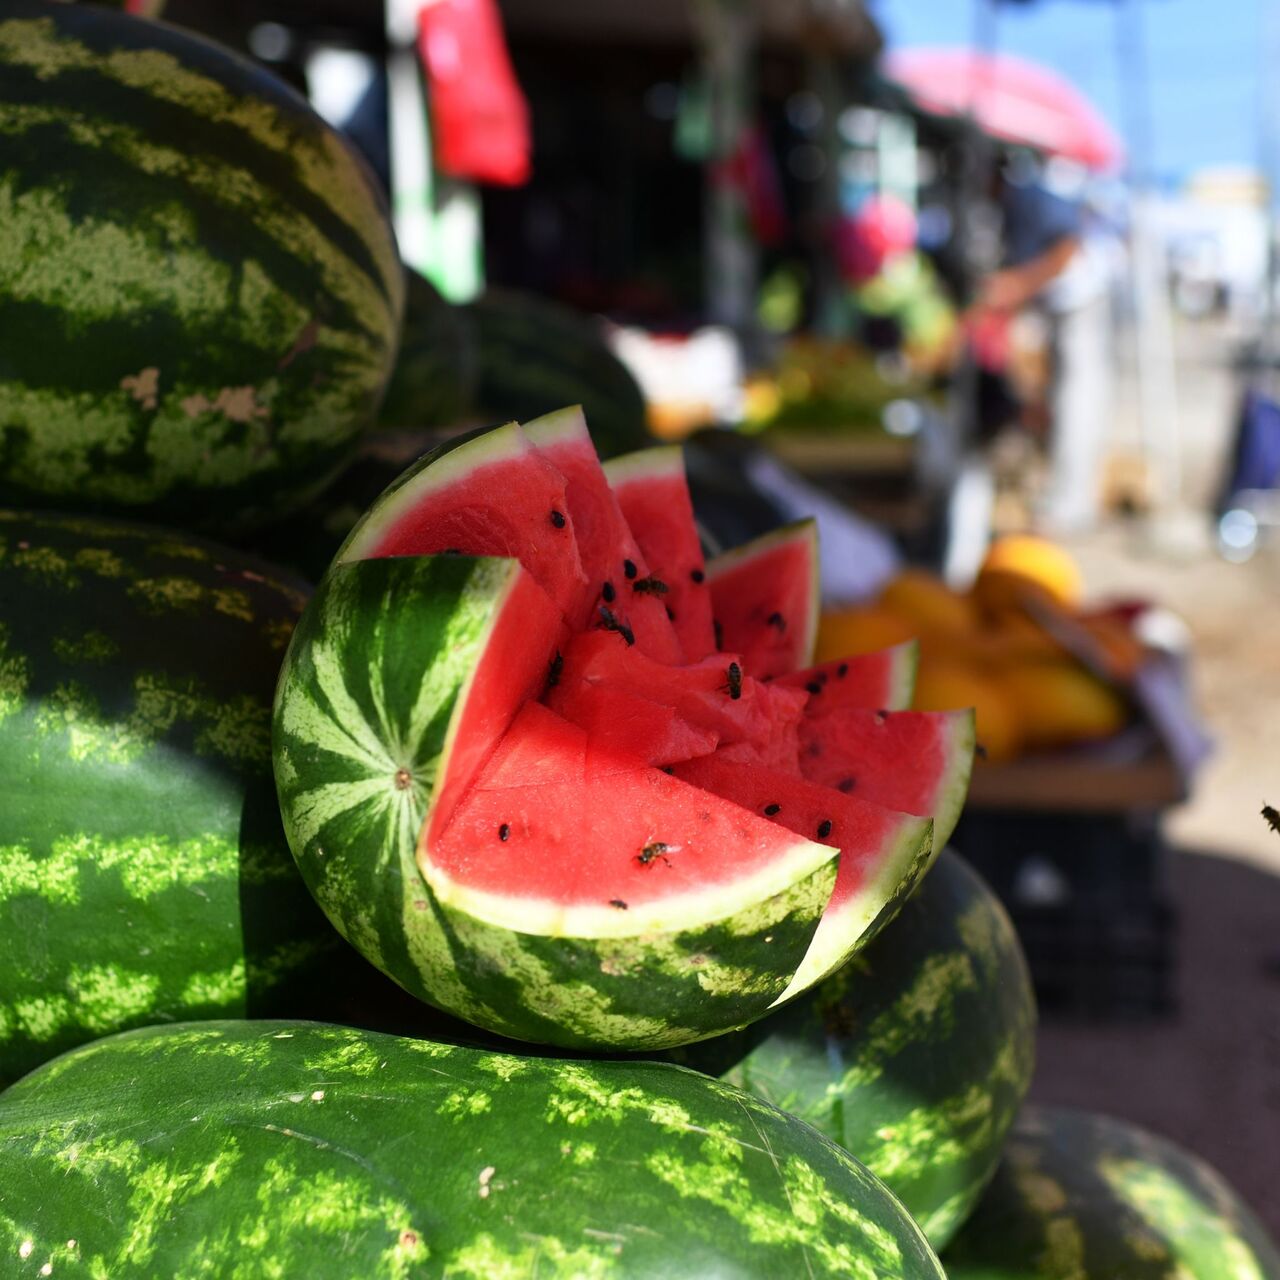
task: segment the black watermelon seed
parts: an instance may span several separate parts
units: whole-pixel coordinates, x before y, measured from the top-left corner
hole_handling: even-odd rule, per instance
[[[607,581],[603,584],[602,595],[606,603],[612,603],[616,597],[616,593],[612,583]]]
[[[703,570],[695,568],[690,573],[691,580],[695,583],[700,584],[705,581],[705,574]]]
[[[634,579],[637,575],[637,568],[635,564],[628,559],[624,559],[623,566],[625,577],[629,580]]]
[[[508,840],[510,832],[509,824],[504,823],[499,826],[498,832],[499,840],[505,842]]]
[[[549,688],[557,685],[561,676],[563,667],[563,657],[557,649],[550,664],[547,683]]]
[[[975,743],[974,752],[979,759],[987,759],[987,750],[983,744],[979,743]]]
[[[817,829],[817,835],[819,839],[824,839],[830,835],[833,825],[830,819],[821,821]]]
[[[713,625],[715,645],[718,650],[723,648],[723,629],[721,623],[717,620],[713,620]]]
[[[773,816],[780,812],[781,806],[777,803],[773,803],[766,805],[763,811],[766,816]]]
[[[837,669],[837,677],[842,679],[847,675],[849,667],[847,663],[842,662]]]
[[[855,778],[851,776],[843,779],[837,784],[837,789],[841,792],[847,794],[853,790],[856,784]]]
[[[462,553],[459,548],[447,548],[440,554],[447,555],[461,555]]]
[[[767,624],[776,628],[780,631],[785,631],[786,627],[785,619],[781,613],[775,611],[767,617]]]
[[[822,685],[820,681],[814,680],[806,683],[805,688],[810,694],[816,695],[822,693]]]
[[[563,529],[567,523],[565,515],[557,510],[553,509],[550,514],[551,523],[558,529]]]
[[[876,711],[876,724],[882,724],[887,720],[889,713],[884,708]]]
[[[669,766],[662,766],[661,771],[669,775],[673,774],[674,771],[673,766],[667,765]]]
[[[676,616],[673,610],[668,606],[666,608],[666,613],[670,621],[674,622],[676,620]]]

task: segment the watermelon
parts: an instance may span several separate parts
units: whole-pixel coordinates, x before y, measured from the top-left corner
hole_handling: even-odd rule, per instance
[[[758,765],[732,762],[717,753],[676,766],[676,776],[766,817],[791,831],[837,845],[841,852],[836,883],[804,961],[777,1002],[781,1003],[835,971],[876,935],[883,923],[893,916],[933,862],[932,823]]]
[[[999,900],[975,872],[954,853],[944,852],[897,918],[847,966],[792,1004],[749,1028],[747,1052],[728,1067],[715,1060],[716,1041],[688,1047],[681,1060],[702,1070],[702,1057],[727,1080],[807,1121],[845,1148],[882,1178],[921,1226],[935,1248],[942,1248],[971,1211],[995,1170],[1005,1140],[1031,1081],[1034,1056],[1035,1004],[1027,966],[1015,932]]]
[[[933,844],[943,848],[958,821],[969,782],[976,739],[973,709],[948,712],[887,711],[848,707],[806,717],[799,728],[801,772],[806,779],[904,812],[933,818]]]
[[[565,477],[567,503],[589,587],[576,623],[580,626],[607,617],[614,617],[629,631],[638,650],[665,663],[679,662],[683,653],[663,602],[668,589],[666,583],[653,576],[601,467],[580,407],[575,407],[547,415],[522,427],[525,435],[534,444],[541,456]]]
[[[470,417],[479,421],[524,420],[555,411],[566,405],[582,405],[600,453],[608,457],[650,445],[645,397],[630,371],[608,346],[601,320],[535,294],[512,289],[492,288],[459,310],[464,325],[469,327],[476,365],[476,383]]]
[[[714,558],[706,568],[717,635],[717,647],[743,655],[744,672],[762,680],[796,671],[812,663],[819,616],[819,567],[815,521],[805,520],[785,526]]]
[[[1247,1206],[1214,1169],[1166,1139],[1122,1120],[1086,1112],[1048,1107],[1029,1107],[1017,1121],[998,1172],[971,1219],[949,1247],[946,1257],[949,1280],[1267,1280],[1280,1279],[1280,1252]]]
[[[406,269],[407,290],[400,344],[394,367],[378,416],[378,429],[389,431],[414,431],[431,428],[456,428],[473,416],[471,408],[478,373],[471,331],[460,310],[448,303],[425,277],[412,269]]]
[[[215,544],[155,528],[97,518],[0,512],[0,929],[0,1081],[10,1080],[57,1053],[112,1030],[161,1020],[232,1016],[282,1009],[290,979],[307,977],[339,941],[310,899],[288,853],[275,799],[270,762],[271,700],[280,660],[305,598],[303,590],[262,563]]]
[[[0,503],[141,514],[193,527],[248,528],[300,505],[339,471],[378,409],[398,341],[404,282],[385,203],[358,154],[291,89],[255,64],[188,32],[93,6],[8,0],[0,26],[0,219],[6,234],[0,265],[0,421]]]
[[[12,1274],[132,1277],[238,1275],[400,1280],[409,1277],[658,1277],[875,1277],[879,1280],[942,1280],[943,1272],[919,1229],[882,1185],[833,1142],[759,1099],[694,1072],[665,1064],[540,1060],[302,1022],[221,1022],[146,1029],[106,1039],[49,1064],[0,1096],[0,1249]]]
[[[682,452],[677,445],[640,451],[609,460],[604,469],[624,517],[649,564],[669,589],[664,597],[686,661],[697,661],[716,650],[711,600],[701,542],[697,532]]]
[[[814,830],[793,831],[739,801],[676,775],[676,762],[715,752],[724,761],[787,769],[792,791],[804,790],[796,749],[808,692],[755,681],[731,652],[681,664],[646,655],[618,599],[604,606],[598,575],[632,536],[585,452],[580,416],[574,411],[532,423],[531,439],[515,424],[465,438],[412,467],[359,522],[303,617],[282,668],[275,717],[276,778],[286,831],[305,879],[340,932],[380,968],[416,996],[491,1033],[586,1051],[662,1049],[744,1026],[819,976],[897,908],[927,858],[924,823],[870,815],[872,795],[846,805],[831,791],[832,814],[859,815],[843,889],[837,890],[842,848]],[[925,755],[925,778],[911,761],[897,765],[917,793],[961,776],[958,740]]]
[[[918,642],[912,640],[884,649],[826,662],[781,676],[775,681],[778,686],[804,690],[811,695],[805,710],[810,719],[844,707],[855,707],[870,710],[903,710],[911,707],[918,661]]]

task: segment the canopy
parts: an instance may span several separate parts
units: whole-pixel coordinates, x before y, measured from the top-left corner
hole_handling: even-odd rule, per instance
[[[978,126],[994,137],[1068,158],[1094,170],[1117,168],[1123,159],[1123,147],[1116,133],[1089,100],[1069,82],[1050,69],[1008,54],[983,52],[968,48],[920,48],[895,50],[885,57],[885,77],[903,86],[921,109],[940,115],[972,117]]]

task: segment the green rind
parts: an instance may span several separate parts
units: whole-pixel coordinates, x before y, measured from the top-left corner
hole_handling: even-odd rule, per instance
[[[0,1042],[0,1084],[60,1052],[108,1032],[156,1021],[280,1011],[285,980],[307,973],[338,941],[315,909],[289,858],[272,787],[269,744],[271,699],[279,662],[305,597],[302,590],[264,564],[223,547],[156,528],[93,518],[0,512]]]
[[[937,1249],[947,1242],[975,1205],[997,1165],[1003,1144],[1031,1080],[1034,1056],[1035,1003],[1026,962],[1007,914],[986,884],[956,854],[945,853],[880,937],[842,970],[785,1009],[755,1025],[737,1041],[740,1060],[733,1064],[734,1042],[710,1042],[683,1051],[679,1060],[714,1072],[814,1125],[873,1170],[899,1197]]]
[[[527,1059],[308,1023],[224,1023],[146,1030],[107,1040],[51,1064],[0,1098],[0,1258],[18,1274],[139,1280],[162,1276],[325,1277],[329,1280],[517,1280],[537,1276],[581,1280],[829,1277],[844,1280],[941,1280],[943,1273],[921,1234],[889,1193],[843,1151],[794,1119],[727,1085],[669,1065]]]
[[[600,456],[605,458],[649,444],[646,402],[637,381],[604,341],[599,324],[591,317],[536,295],[494,288],[460,310],[472,332],[478,369],[473,415],[483,420],[529,420],[571,404],[582,405]]]
[[[396,351],[405,288],[385,203],[359,155],[294,92],[259,66],[189,32],[95,7],[9,0],[0,25],[0,330],[10,337],[0,349],[0,502],[145,514],[188,526],[242,528],[276,519],[323,486],[347,460],[361,431],[373,422]]]
[[[948,1249],[946,1261],[949,1280],[1248,1280],[1279,1280],[1280,1252],[1252,1213],[1212,1167],[1167,1140],[1121,1120],[1080,1111],[1038,1107],[1025,1110],[1012,1133],[1001,1167],[974,1215]]]
[[[492,1032],[566,1047],[644,1049],[684,1043],[744,1024],[764,1013],[802,961],[835,879],[834,859],[800,878],[787,889],[698,929],[602,939],[550,938],[494,926],[441,904],[420,872],[416,851],[463,686],[484,650],[493,618],[518,567],[512,561],[464,557],[409,557],[349,562],[331,571],[303,616],[282,667],[275,714],[276,779],[286,832],[303,876],[335,927],[367,958],[417,997]]]

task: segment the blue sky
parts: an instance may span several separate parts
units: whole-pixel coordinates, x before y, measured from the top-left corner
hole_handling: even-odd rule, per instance
[[[1123,0],[1140,5],[1150,89],[1153,171],[1168,180],[1207,165],[1257,165],[1261,159],[1262,71],[1267,41],[1280,63],[1280,0]],[[1053,66],[1088,94],[1123,135],[1126,123],[1117,47],[1118,5],[1100,0],[1039,0],[1032,4],[999,4],[995,23],[998,47]],[[975,9],[988,0],[867,0],[892,46],[967,43],[973,39]],[[1269,36],[1263,15],[1267,5],[1277,10]],[[1280,110],[1280,96],[1273,87],[1274,105]]]

